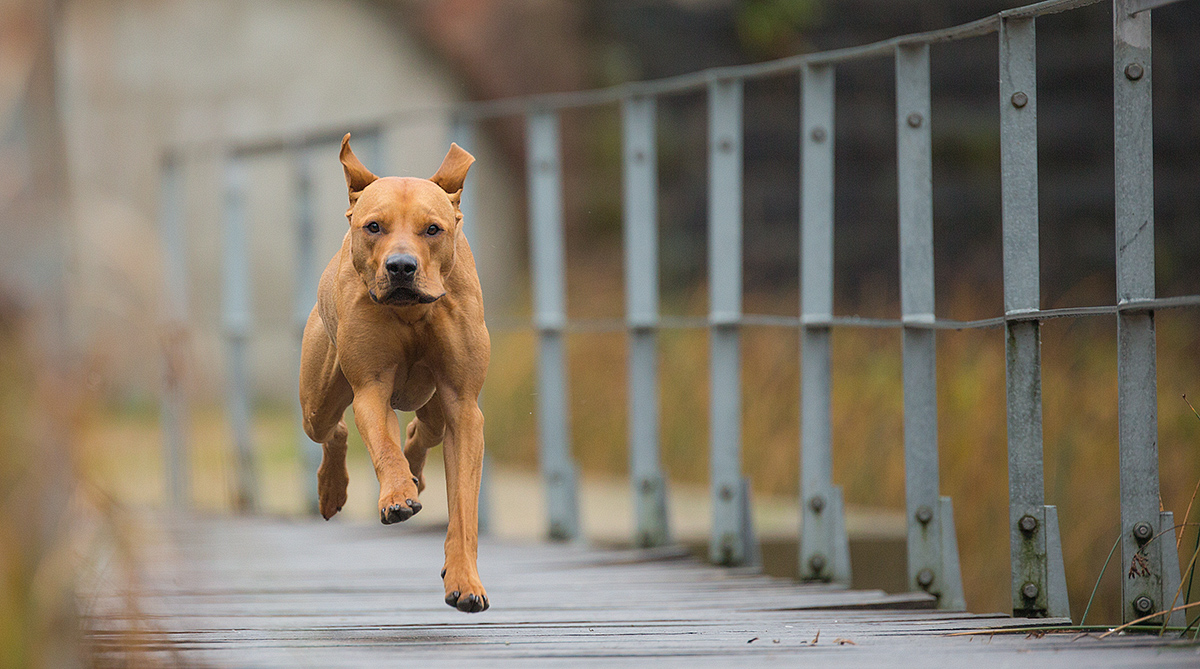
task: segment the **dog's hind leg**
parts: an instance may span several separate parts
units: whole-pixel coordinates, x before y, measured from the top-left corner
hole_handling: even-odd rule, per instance
[[[323,458],[317,472],[320,513],[327,520],[341,510],[347,499],[348,475],[346,464],[347,438],[348,430],[343,418],[345,410],[350,404],[354,393],[338,365],[336,354],[318,314],[314,308],[304,334],[300,374],[300,399],[303,416],[303,428],[311,440],[322,444]]]
[[[407,425],[404,452],[420,492],[425,490],[425,482],[423,471],[428,450],[442,443],[444,432],[444,421],[439,398],[435,395],[426,405],[416,411],[416,417]]]
[[[319,505],[322,516],[327,520],[340,511],[347,500],[348,480],[348,470],[346,464],[347,440],[348,430],[344,420],[339,420],[329,441],[323,443],[323,457],[317,473],[318,481]]]

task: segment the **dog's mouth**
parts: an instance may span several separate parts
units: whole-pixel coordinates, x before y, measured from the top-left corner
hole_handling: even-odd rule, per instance
[[[407,306],[421,304],[431,304],[443,297],[444,293],[435,296],[424,293],[411,286],[399,285],[388,289],[381,295],[376,293],[375,289],[369,289],[369,294],[372,300],[378,304],[393,306]]]

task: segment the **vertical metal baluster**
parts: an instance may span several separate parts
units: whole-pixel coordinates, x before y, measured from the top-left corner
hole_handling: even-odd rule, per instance
[[[460,199],[459,207],[463,217],[461,233],[470,241],[474,233],[476,195],[475,190],[478,179],[474,176],[480,168],[476,166],[468,174]],[[478,526],[480,534],[490,534],[492,523],[490,487],[490,460],[485,454],[479,495]],[[474,154],[476,143],[476,126],[472,119],[457,115],[451,120],[450,141],[456,143],[465,150]],[[477,401],[482,408],[485,404],[482,390]],[[478,265],[479,258],[475,258]]]
[[[316,257],[315,242],[315,208],[314,204],[312,150],[310,146],[303,144],[296,147],[293,155],[296,192],[296,239],[297,245],[296,278],[294,293],[293,327],[296,344],[296,353],[293,357],[297,365],[297,375],[300,357],[299,352],[308,318],[315,305],[321,269]],[[321,445],[312,441],[304,431],[303,416],[299,403],[295,400],[298,453],[300,457],[306,510],[310,513],[319,513],[319,497],[317,483],[317,473],[323,454]]]
[[[741,316],[742,290],[742,124],[743,83],[736,79],[716,79],[709,83],[709,163],[708,240],[710,299],[710,472],[713,515],[710,557],[713,562],[725,565],[755,565],[760,562],[758,546],[752,527],[749,485],[741,471],[741,406],[739,321]]]
[[[527,149],[529,182],[530,240],[534,303],[534,318],[539,340],[538,387],[538,418],[541,464],[546,484],[550,539],[573,540],[579,535],[577,492],[577,472],[571,456],[568,408],[568,388],[563,333],[566,324],[560,146],[558,117],[555,111],[539,110],[530,113],[527,123]]]
[[[1006,324],[1007,425],[1010,499],[1010,542],[1013,613],[1020,617],[1070,617],[1056,507],[1044,505],[1040,340],[1039,321],[1019,321]],[[1038,186],[1035,22],[1033,18],[1002,18],[999,37],[1002,200],[1005,312],[1010,315],[1040,309],[1039,276]]]
[[[252,436],[252,414],[247,353],[251,322],[251,299],[249,286],[248,243],[246,220],[248,173],[244,158],[237,155],[226,156],[224,171],[225,181],[224,244],[224,289],[223,312],[227,351],[227,406],[234,437],[237,468],[236,476],[235,507],[242,511],[253,511],[257,505],[256,478]]]
[[[160,238],[162,258],[164,299],[163,304],[163,339],[164,357],[162,411],[167,498],[173,510],[187,510],[190,506],[190,476],[188,438],[190,418],[185,381],[186,375],[189,303],[184,222],[184,195],[181,158],[168,154],[161,166]]]
[[[1160,510],[1157,436],[1156,347],[1153,311],[1145,310],[1118,313],[1119,447],[1123,573],[1131,576],[1122,580],[1123,599],[1122,616],[1126,622],[1170,606],[1180,577],[1173,535],[1173,515]],[[1131,17],[1134,1],[1114,0],[1114,127],[1116,230],[1116,268],[1118,305],[1129,305],[1155,296],[1153,208],[1153,164],[1151,58],[1151,15],[1148,10]],[[1170,615],[1171,624],[1184,624],[1183,611]],[[1148,541],[1161,532],[1167,532],[1161,541]],[[1133,566],[1135,555],[1142,566]]]
[[[830,326],[833,309],[834,105],[834,66],[826,64],[805,65],[801,74],[801,306],[801,438],[801,530],[799,572],[801,579],[829,581],[850,585],[851,575],[841,487],[832,485]]]
[[[635,505],[635,544],[645,548],[669,543],[669,532],[665,482],[660,463],[657,331],[659,311],[658,296],[658,271],[656,105],[653,97],[626,98],[622,104],[623,138],[623,182],[626,318],[629,335],[629,430],[631,482]]]
[[[929,326],[935,321],[932,224],[932,159],[930,125],[930,81],[928,44],[899,44],[896,53],[899,212],[903,350],[906,501],[908,516],[908,570],[910,589],[927,591],[938,597],[938,608],[965,609],[949,498],[939,498],[937,442],[936,370],[936,333]]]

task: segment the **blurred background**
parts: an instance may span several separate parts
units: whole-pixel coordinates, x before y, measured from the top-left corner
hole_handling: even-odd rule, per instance
[[[186,316],[181,377],[190,401],[190,498],[200,511],[231,511],[235,478],[221,331],[222,157],[230,143],[385,121],[381,141],[361,153],[379,174],[430,176],[447,150],[452,109],[459,102],[592,88],[845,46],[963,23],[1024,2],[972,0],[2,0],[0,10],[0,397],[2,408],[0,653],[5,661],[49,654],[71,628],[69,556],[84,554],[79,537],[111,546],[125,509],[162,508],[167,500],[159,415],[168,304],[182,302]],[[1037,21],[1042,308],[1111,304],[1114,298],[1111,6],[1104,3]],[[524,118],[516,116],[482,122],[471,150],[478,159],[468,183],[476,202],[470,235],[481,272],[494,349],[484,405],[494,501],[537,488],[537,446],[525,204]],[[932,48],[936,286],[939,316],[969,320],[1002,314],[996,36],[991,35]],[[1116,351],[1113,317],[1049,321],[1043,326],[1046,504],[1058,504],[1073,614],[1077,621],[1118,529]],[[939,333],[939,421],[942,492],[953,497],[968,605],[975,611],[1010,610],[1003,331]],[[293,317],[297,251],[292,157],[279,153],[249,159],[248,241],[253,305],[248,369],[254,396],[254,455],[263,514],[304,515],[307,479],[293,418],[298,354]],[[840,330],[834,334],[834,476],[855,513],[850,529],[857,585],[903,587],[903,473],[900,332]],[[899,316],[893,65],[880,59],[842,65],[837,71],[835,307],[839,315]],[[1200,293],[1200,3],[1184,2],[1154,12],[1156,290],[1160,296]],[[799,90],[795,74],[749,81],[745,93],[745,312],[798,314]],[[612,104],[562,114],[569,313],[574,318],[623,317],[619,109]],[[744,466],[760,504],[768,571],[795,573],[799,426],[799,334],[784,328],[750,328],[743,334]],[[686,92],[659,100],[660,271],[664,314],[706,315],[706,98]],[[627,498],[625,334],[576,334],[568,339],[572,444],[594,494]],[[703,536],[707,458],[707,334],[701,330],[662,333],[662,449],[681,540]],[[1200,317],[1181,309],[1158,313],[1159,440],[1163,505],[1181,518],[1200,473],[1200,424],[1180,395],[1200,397]],[[160,235],[160,167],[168,150],[181,160],[187,294],[165,293]],[[324,264],[344,235],[345,188],[335,142],[314,151],[317,258]],[[377,487],[365,449],[352,444],[350,517],[374,518]],[[1119,573],[1103,578],[1092,620],[1118,620]],[[493,519],[500,534],[537,536],[544,518],[529,512]],[[595,540],[620,542],[633,522],[611,527],[584,506],[584,530]]]

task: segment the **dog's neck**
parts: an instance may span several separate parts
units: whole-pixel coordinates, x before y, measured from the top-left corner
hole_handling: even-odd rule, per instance
[[[377,307],[385,310],[397,318],[400,322],[410,326],[428,321],[434,310],[446,297],[444,296],[436,302],[424,304],[414,304],[401,306],[384,304],[376,304]]]

